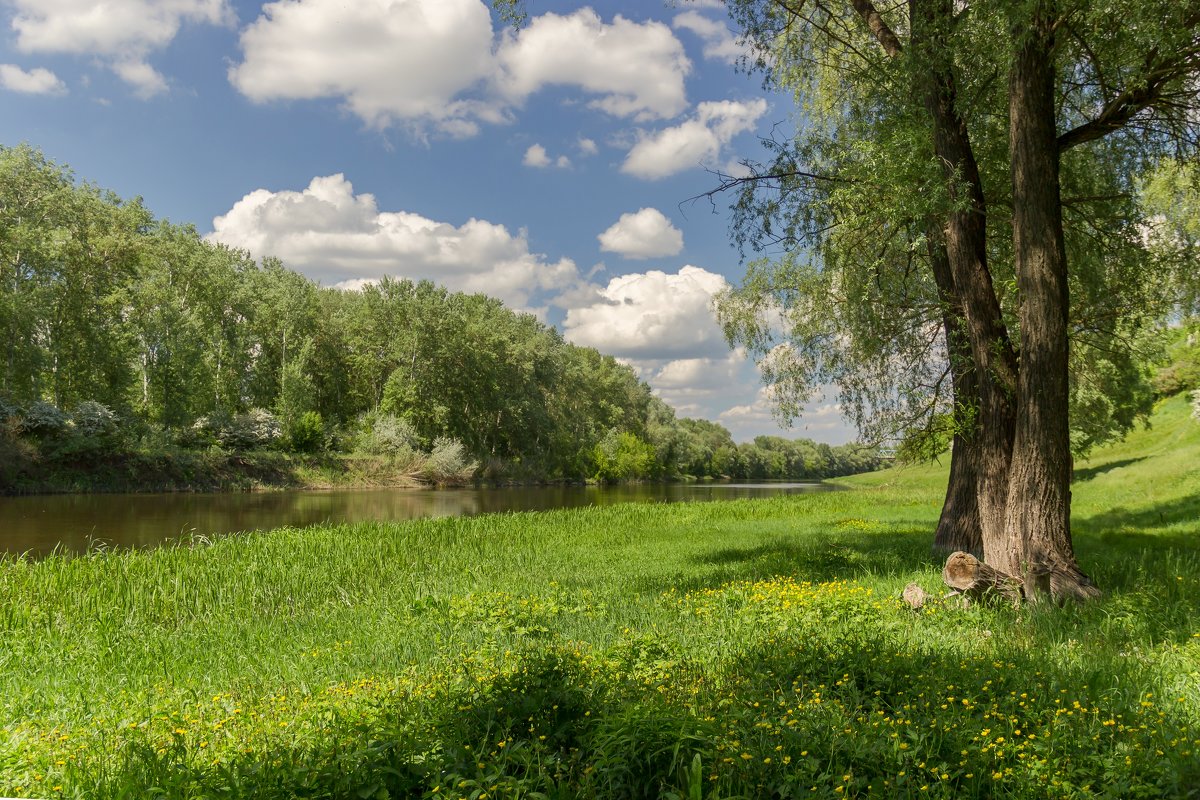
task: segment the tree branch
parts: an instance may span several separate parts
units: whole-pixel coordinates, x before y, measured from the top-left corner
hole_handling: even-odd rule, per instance
[[[1144,85],[1126,89],[1107,103],[1098,116],[1058,136],[1058,148],[1060,153],[1073,147],[1105,136],[1125,126],[1140,112],[1157,105],[1168,97],[1167,87],[1170,82],[1200,68],[1200,45],[1162,58],[1157,50],[1151,50],[1145,58]],[[1193,26],[1200,25],[1200,14],[1194,19],[1189,21]]]
[[[871,0],[851,0],[851,5],[863,20],[889,57],[896,57],[901,53],[902,47],[899,38],[883,19]]]

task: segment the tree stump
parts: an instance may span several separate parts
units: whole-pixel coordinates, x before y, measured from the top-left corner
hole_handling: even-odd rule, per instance
[[[998,597],[1003,598],[1018,606],[1023,598],[1022,583],[1020,579],[998,570],[982,562],[973,555],[958,550],[948,557],[942,574],[944,583],[967,601]]]
[[[902,595],[902,599],[908,606],[914,610],[920,610],[930,597],[922,587],[915,583],[910,583],[904,589]]]

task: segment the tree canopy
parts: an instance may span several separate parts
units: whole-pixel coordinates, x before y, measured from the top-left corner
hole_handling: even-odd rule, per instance
[[[49,454],[80,455],[65,433],[117,426],[126,431],[126,440],[164,440],[190,447],[292,446],[296,450],[365,448],[393,452],[399,447],[449,453],[456,447],[495,479],[655,478],[675,475],[816,478],[871,468],[877,456],[855,447],[825,448],[821,457],[772,459],[766,454],[814,443],[734,444],[727,430],[712,422],[680,420],[629,367],[593,349],[574,346],[532,315],[513,312],[491,297],[450,292],[431,283],[386,279],[351,292],[321,287],[273,258],[254,261],[248,254],[206,240],[192,227],[158,221],[145,207],[84,183],[31,147],[0,148],[0,330],[4,348],[0,379],[0,438],[16,430]],[[105,450],[117,446],[112,432],[83,438]]]
[[[752,54],[746,63],[797,100],[796,132],[769,142],[766,161],[746,164],[749,175],[725,176],[716,191],[736,190],[734,239],[769,256],[750,265],[746,280],[720,302],[728,336],[757,354],[787,416],[822,383],[836,382],[855,421],[873,437],[922,431],[956,439],[943,528],[971,521],[947,538],[1023,578],[1031,597],[1054,575],[1054,594],[1091,595],[1095,590],[1074,564],[1069,531],[1070,454],[1126,431],[1150,401],[1144,357],[1147,329],[1177,308],[1178,262],[1152,257],[1144,235],[1146,215],[1137,191],[1138,178],[1168,156],[1196,152],[1200,5],[1162,0],[1039,2],[784,3],[771,0],[731,0],[727,5]]]

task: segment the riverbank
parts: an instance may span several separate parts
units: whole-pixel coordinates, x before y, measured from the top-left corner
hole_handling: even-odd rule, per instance
[[[384,487],[417,488],[432,486],[436,483],[397,467],[388,458],[339,454],[312,455],[265,451],[242,453],[174,449],[157,452],[126,452],[113,455],[51,461],[24,458],[8,465],[0,473],[0,495],[91,493],[232,492],[292,489],[366,488]],[[456,481],[449,485],[461,485],[470,481]]]
[[[840,479],[856,491],[724,503],[616,506],[541,513],[279,530],[189,547],[0,563],[6,668],[0,672],[0,794],[15,796],[295,797],[661,797],[1184,797],[1200,780],[1200,430],[1179,398],[1159,409],[1152,428],[1080,465],[1075,491],[1076,550],[1106,597],[1082,608],[931,608],[916,616],[897,600],[906,582],[938,587],[940,563],[928,553],[946,474],[932,467]]]

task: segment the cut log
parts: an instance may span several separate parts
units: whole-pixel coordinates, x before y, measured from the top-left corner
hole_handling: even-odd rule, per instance
[[[930,597],[922,587],[915,583],[909,583],[902,592],[902,598],[905,603],[914,610],[920,610]]]
[[[945,584],[968,600],[980,600],[1001,597],[1019,606],[1023,598],[1022,583],[1020,579],[998,570],[984,563],[969,553],[958,551],[948,556],[943,572],[943,580]]]

